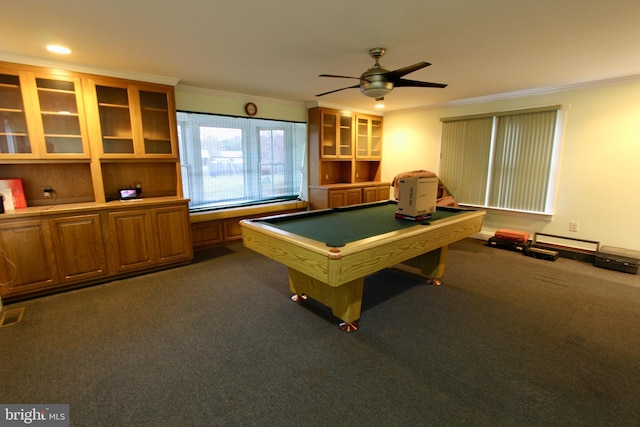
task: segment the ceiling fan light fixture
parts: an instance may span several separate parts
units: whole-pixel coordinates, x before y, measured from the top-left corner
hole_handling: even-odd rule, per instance
[[[53,53],[66,55],[71,53],[71,49],[65,46],[51,44],[46,46],[47,50]]]

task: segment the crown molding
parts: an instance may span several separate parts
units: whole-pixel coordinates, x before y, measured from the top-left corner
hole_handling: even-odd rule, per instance
[[[307,103],[306,106],[307,109],[318,107],[327,108],[338,110],[343,110],[348,111],[354,113],[368,114],[369,115],[383,116],[385,112],[378,110],[370,110],[360,109],[342,105],[330,103],[323,101],[313,101]]]

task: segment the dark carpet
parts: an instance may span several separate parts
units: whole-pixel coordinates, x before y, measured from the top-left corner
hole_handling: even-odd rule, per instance
[[[487,246],[484,242],[468,239],[451,246],[442,287],[435,287],[408,273],[388,269],[367,278],[359,331],[344,334],[327,308],[310,300],[302,306],[289,301],[286,268],[237,244],[198,253],[192,265],[4,306],[4,310],[26,307],[22,321],[0,328],[0,403],[38,404],[67,403],[73,426],[410,426],[640,426],[640,276],[605,270],[574,260],[543,261]]]

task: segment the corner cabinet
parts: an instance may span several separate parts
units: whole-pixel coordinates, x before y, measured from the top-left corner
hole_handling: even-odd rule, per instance
[[[0,180],[21,179],[27,207],[8,211],[0,217],[0,295],[3,299],[40,294],[56,289],[107,280],[116,276],[149,270],[189,261],[193,258],[188,203],[183,197],[178,147],[174,87],[170,86],[26,65],[0,62]],[[119,189],[137,189],[140,199],[133,202],[119,202]]]
[[[320,107],[308,109],[309,169],[309,194],[311,209],[322,209],[389,199],[390,183],[380,182],[382,153],[382,130],[383,120],[381,116],[367,115]]]

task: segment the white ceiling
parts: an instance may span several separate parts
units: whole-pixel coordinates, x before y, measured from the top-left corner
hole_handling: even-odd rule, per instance
[[[320,101],[356,109],[372,110],[373,100],[353,88],[318,98],[314,94],[357,84],[354,80],[318,77],[322,73],[357,76],[374,64],[367,51],[375,46],[388,49],[380,64],[391,71],[423,60],[433,64],[404,78],[449,84],[446,89],[418,88],[397,88],[386,97],[387,111],[418,107],[474,98],[640,75],[640,0],[327,0],[217,0],[144,1],[128,0],[22,0],[3,3],[0,15],[0,60],[17,60],[31,64],[61,62],[43,48],[49,43],[67,44],[74,52],[64,60],[73,68],[88,67],[93,69],[131,72],[173,78],[181,85],[261,97],[304,102]]]

